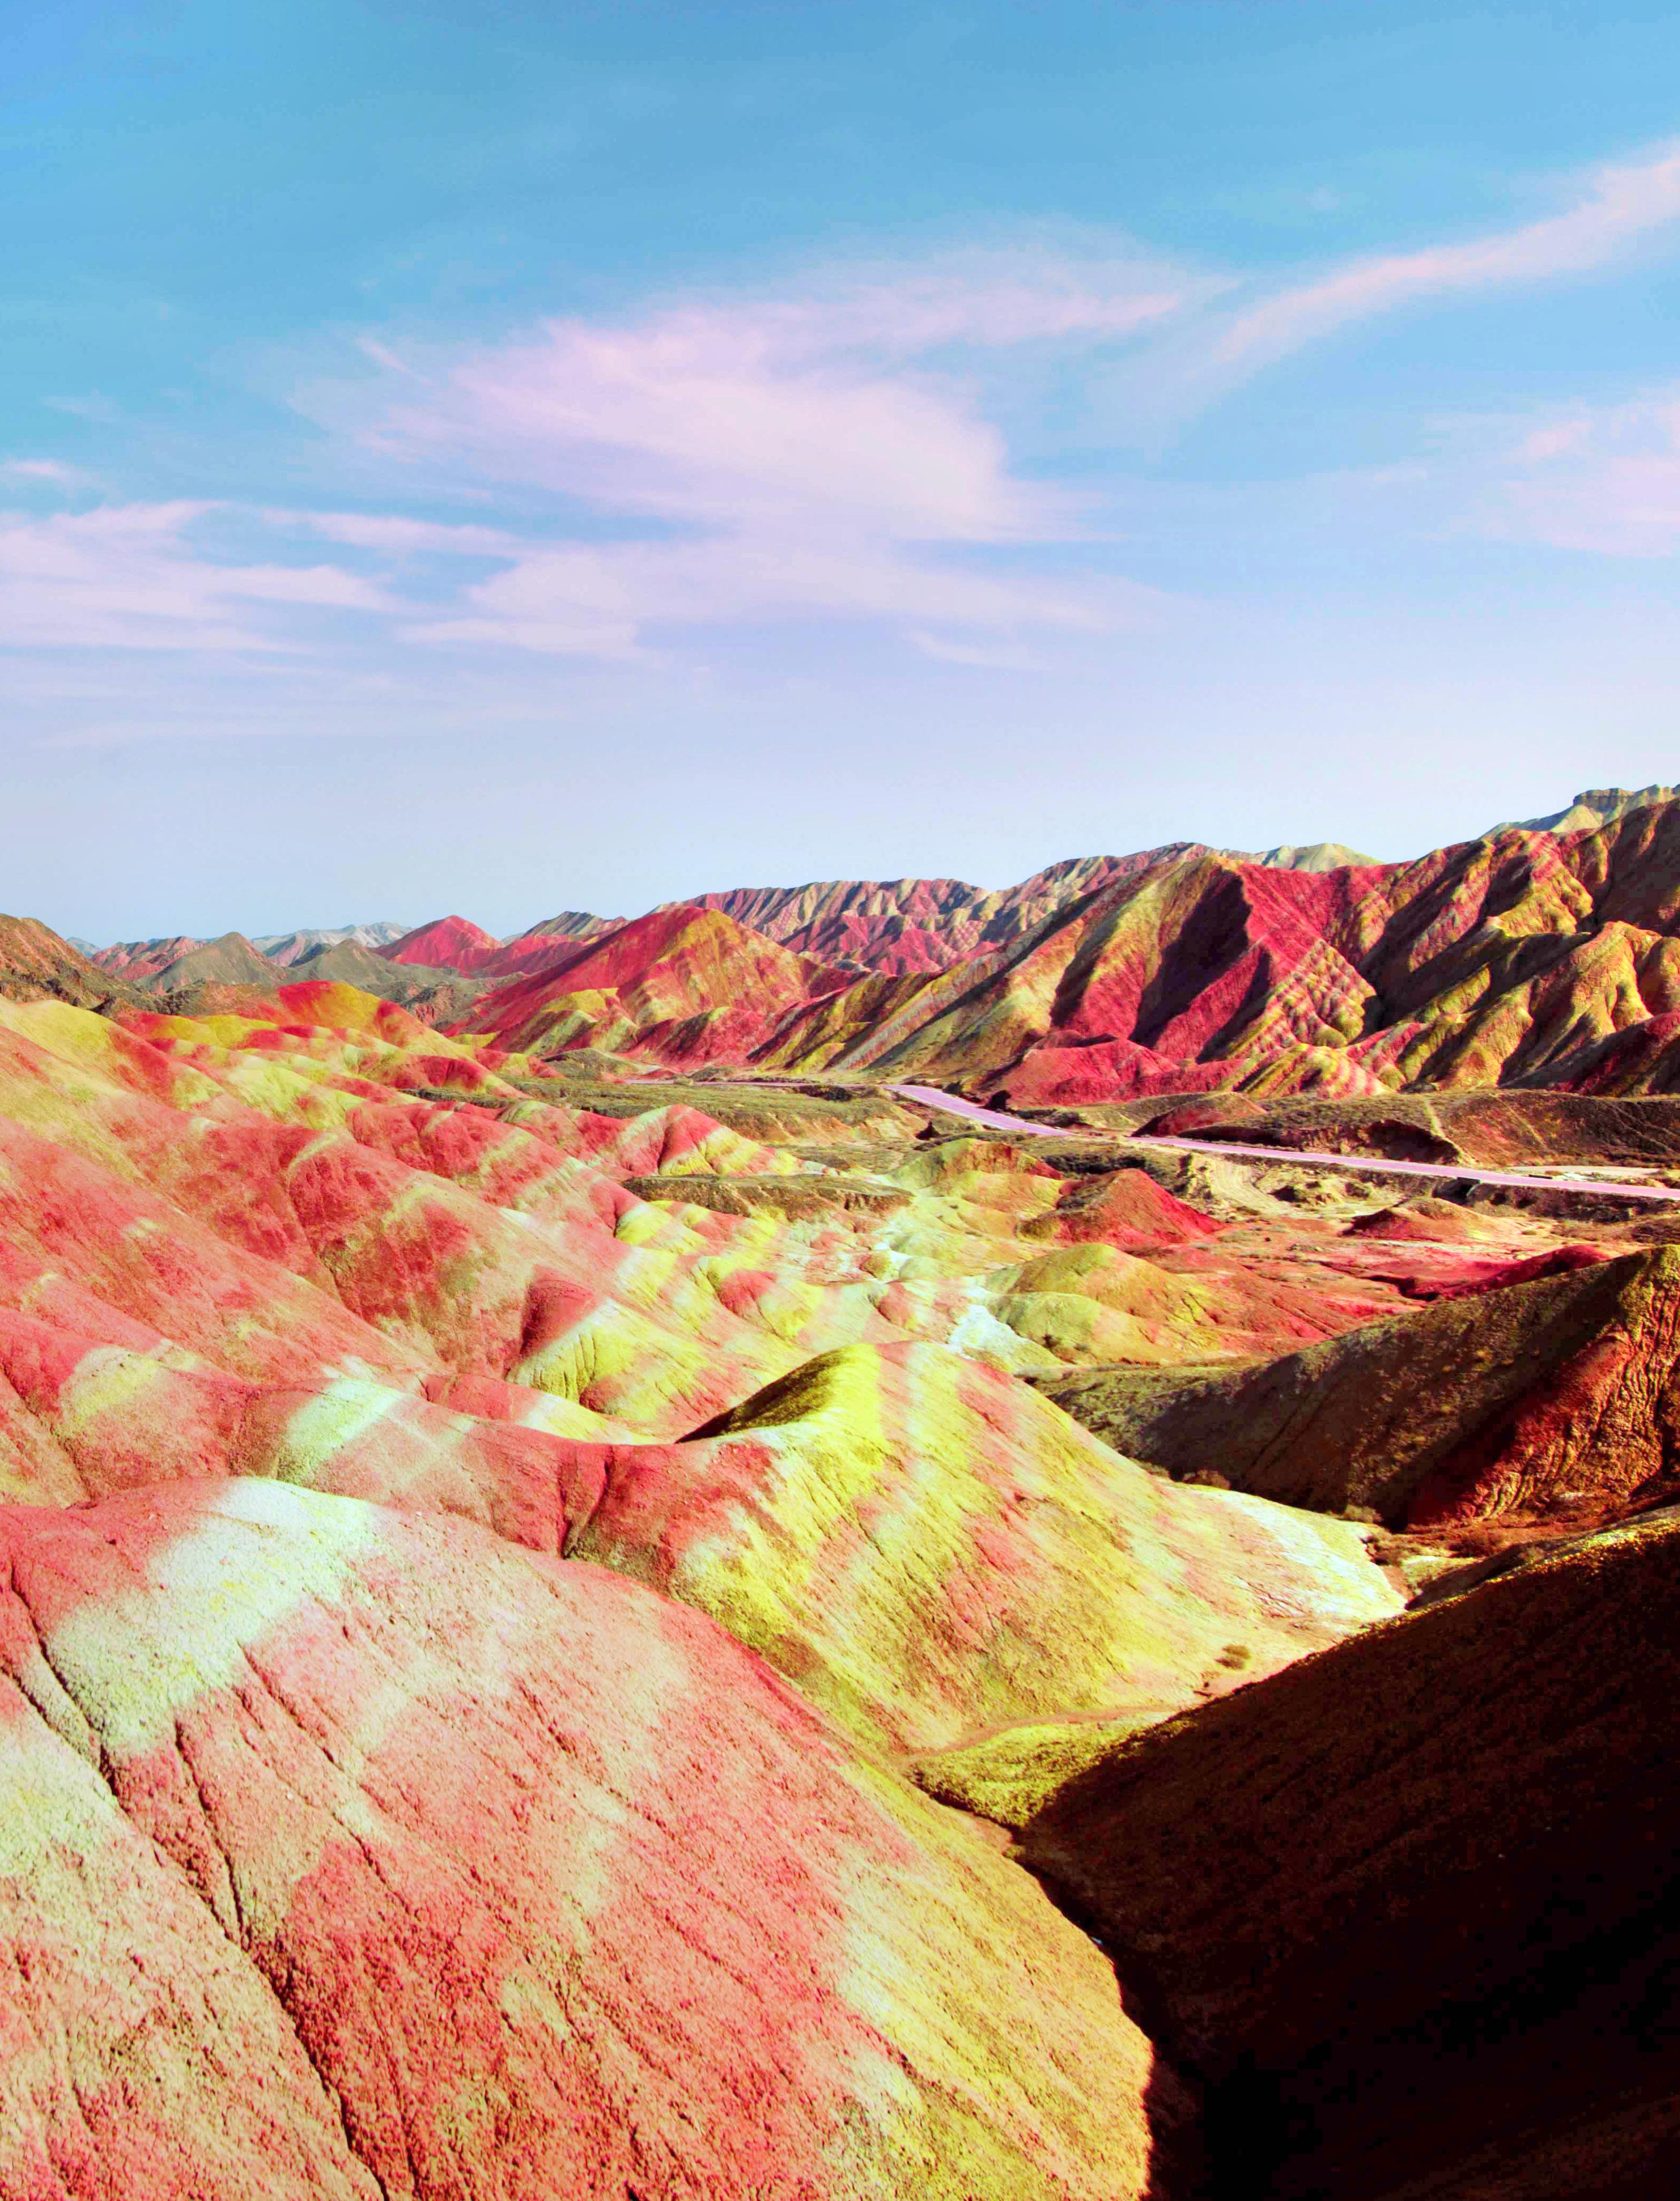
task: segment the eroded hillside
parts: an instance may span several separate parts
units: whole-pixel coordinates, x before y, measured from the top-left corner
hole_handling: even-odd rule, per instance
[[[928,880],[718,895],[620,921],[573,909],[503,942],[461,918],[81,950],[21,919],[0,940],[0,2201],[1481,2201],[1669,2192],[1680,2175],[1680,2064],[1671,2002],[1680,1374],[1680,804],[1613,791],[1404,866],[1321,847],[1244,859],[1192,846],[1063,864],[1002,895]]]
[[[1513,1564],[1554,1551],[1565,1599],[1612,1594],[1628,1522],[1664,1551],[1680,1344],[1661,1203],[1480,1188],[1473,1153],[1576,1171],[1594,1140],[1652,1193],[1680,1171],[1680,1131],[1665,1101],[1309,1106],[1311,1134],[1348,1164],[1302,1169],[1301,1104],[1238,1108],[1259,1159],[1136,1142],[1100,1107],[1054,1137],[1002,1134],[870,1076],[672,1076],[598,1048],[545,1055],[437,1031],[367,991],[300,978],[242,1014],[0,1002],[0,1525],[9,1569],[0,1664],[6,2053],[0,2072],[0,2192],[27,2194],[733,2197],[1235,2195],[1230,2119],[1246,2115],[1283,2192],[1320,2190],[1288,2121],[1317,2081],[1325,1918],[1297,1893],[1262,2005],[1207,2000],[1210,1933],[1171,1891],[1221,1751],[1311,1749],[1363,1692],[1516,1686],[1527,1611],[1504,1586]],[[1630,2144],[1666,2146],[1668,2068],[1655,2048],[1624,2104],[1620,2071],[1584,2057],[1565,2098],[1521,2097],[1530,2153],[1551,2128],[1594,2175]],[[1350,2192],[1381,2194],[1397,2110],[1387,2096],[1318,2144]],[[1448,2136],[1395,2163],[1471,2163],[1510,2138],[1448,2052]],[[1359,1847],[1377,1775],[1303,1772],[1317,1840]],[[1419,2017],[1369,1980],[1343,2059]],[[1528,1808],[1489,1771],[1465,1793],[1482,1840]],[[1577,1969],[1625,1934],[1624,1901],[1577,1921]],[[1446,1157],[1426,1186],[1381,1167],[1409,1135]],[[1518,1914],[1483,1997],[1526,1975]],[[1274,2023],[1263,2079],[1234,2079],[1254,2028]],[[1458,1822],[1414,1803],[1446,1857]],[[1550,1987],[1535,2022],[1575,2042]]]

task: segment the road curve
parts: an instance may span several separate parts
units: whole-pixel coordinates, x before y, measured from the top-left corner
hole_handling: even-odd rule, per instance
[[[1117,1143],[1315,1167],[1513,1186],[1664,1203],[1680,1202],[1680,1190],[1651,1185],[1484,1170],[1465,1165],[1430,1164],[1219,1141],[1113,1135]],[[886,1089],[902,1097],[1017,1136],[1054,1138],[1089,1137],[1092,1133],[1036,1124],[926,1086],[894,1083]]]

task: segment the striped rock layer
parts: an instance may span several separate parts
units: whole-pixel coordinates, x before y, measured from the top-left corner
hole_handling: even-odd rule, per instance
[[[9,1589],[0,1607],[0,1949],[4,1949],[0,2191],[21,2196],[308,2197],[865,2195],[1108,2197],[1140,2194],[1176,2145],[1188,2098],[1123,2010],[1111,1967],[1017,1867],[849,1748],[825,1720],[710,1623],[605,1570],[537,1558],[488,1535],[256,1481],[140,1492],[69,1513],[0,1508]]]
[[[403,2195],[427,2201],[1025,2197],[1190,2197],[1197,2175],[1195,2095],[1129,2015],[1110,1962],[976,1817],[945,1809],[920,1762],[1048,1718],[1137,1728],[1205,1704],[1388,1616],[1401,1600],[1359,1528],[1228,1492],[1181,1488],[1115,1454],[1020,1378],[1060,1360],[1007,1318],[1042,1262],[1112,1255],[1142,1350],[1258,1335],[1221,1224],[1135,1174],[1083,1192],[1007,1147],[924,1140],[896,1102],[741,1105],[766,1140],[677,1099],[585,1106],[537,1058],[438,1034],[392,1003],[331,981],[298,979],[259,1013],[98,1015],[51,1000],[0,1007],[0,2193],[37,2200]],[[893,1172],[886,1200],[848,1202],[847,1138]],[[1354,1320],[1366,1288],[1325,1286],[1309,1335]],[[665,1188],[807,1189],[720,1209]],[[843,1143],[824,1161],[793,1136],[815,1119]],[[1224,1262],[1187,1285],[1168,1260]]]
[[[1355,1739],[1364,1703],[1406,1765],[1420,1705],[1482,1702],[1473,1646],[1440,1664],[1376,1526],[1506,1520],[1554,1535],[1584,1488],[1602,1511],[1664,1494],[1676,1399],[1673,1252],[1398,1195],[1301,1206],[1197,1156],[1175,1191],[1102,1144],[976,1137],[887,1092],[575,1075],[538,1054],[443,1032],[366,990],[305,977],[246,1013],[93,1012],[47,998],[0,1010],[0,2196],[29,2201],[339,2194],[436,2201],[874,2201],[902,2194],[1195,2201],[1252,2098],[1254,2157],[1308,2174],[1283,2050],[1185,2017],[1199,1957],[1169,1910],[1224,1887],[1163,1818],[1130,1863],[1148,1897],[1110,1906],[1110,1853],[1131,1838],[1131,1802],[1085,1843],[1082,1811],[1132,1752],[1231,1732],[1257,1811],[1299,1736],[1245,1725],[1297,1683]],[[1660,1147],[1664,1103],[1547,1099],[1554,1114],[1343,1108],[1348,1137],[1583,1141],[1595,1113]],[[1343,1764],[1282,1811],[1297,1848],[1322,1838],[1373,1913],[1406,1885],[1358,1881],[1361,1770]],[[1323,2063],[1321,1972],[1280,1970],[1278,2039]],[[1487,1773],[1466,1845],[1504,1855],[1512,1793],[1536,1794],[1509,1710],[1517,1791]],[[1431,1887],[1445,1775],[1407,1792]],[[1387,1945],[1372,1945],[1368,2055],[1384,2060]],[[1535,1609],[1561,1646],[1600,1627],[1590,1600]],[[1325,2145],[1365,2178],[1374,2144],[1351,2129]],[[1383,1661],[1419,1645],[1418,1704]],[[1329,1103],[1260,1115],[1282,1137]],[[1459,2106],[1460,2152],[1496,2145]],[[1550,1673],[1522,1649],[1489,1671]],[[1548,1698],[1534,1731],[1575,1732]],[[1158,1978],[1157,1933],[1185,1953]]]

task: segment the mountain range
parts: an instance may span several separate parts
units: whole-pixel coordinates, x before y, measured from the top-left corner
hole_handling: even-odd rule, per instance
[[[401,932],[386,924],[249,941],[240,935],[115,943],[90,958],[103,981],[63,942],[85,998],[115,980],[131,999],[191,1012],[268,1001],[288,977],[344,982],[398,1003],[437,1028],[548,1057],[581,1048],[669,1068],[901,1074],[1019,1105],[1057,1108],[1221,1089],[1262,1095],[1352,1095],[1501,1083],[1612,1094],[1666,1090],[1680,1073],[1680,904],[1670,883],[1680,854],[1680,803],[1670,788],[1588,790],[1562,811],[1401,864],[1377,863],[1331,844],[1248,857],[1190,843],[1064,861],[1001,891],[949,879],[857,881],[708,893],[627,921],[571,910],[505,942],[455,914]]]

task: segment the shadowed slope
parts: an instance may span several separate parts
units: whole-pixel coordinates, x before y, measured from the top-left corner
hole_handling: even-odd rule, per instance
[[[1673,1978],[1680,1964],[1679,1605],[1672,1593],[1680,1535],[1671,1520],[1615,1533],[1530,1564],[1464,1598],[1370,1632],[1222,1702],[1119,1746],[1066,1787],[1026,1828],[1020,1851],[1090,1918],[1143,1997],[1156,2035],[1209,2081],[1215,2201],[1266,2193],[1278,2201],[1560,2201],[1560,2197],[1666,2194],[1680,2175],[1680,2038],[1673,2021]]]

